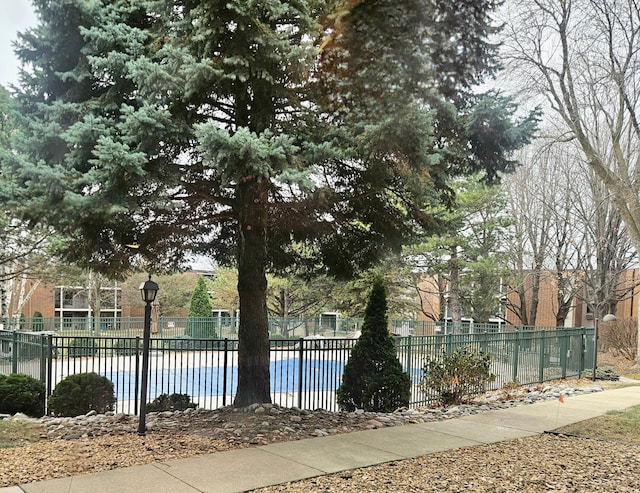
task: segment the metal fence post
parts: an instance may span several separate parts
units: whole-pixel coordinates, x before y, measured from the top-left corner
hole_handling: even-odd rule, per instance
[[[542,332],[540,335],[540,342],[539,365],[539,382],[544,382],[544,367],[546,339],[546,333]]]
[[[47,343],[46,345],[47,339],[47,335],[40,335],[40,382],[46,383],[47,354]]]
[[[568,350],[568,333],[565,331],[557,331],[560,333],[559,342],[559,348],[560,354],[559,354],[561,369],[561,376],[564,380],[567,374]]]
[[[18,373],[18,355],[19,351],[18,346],[18,335],[17,331],[12,331],[12,349],[11,353],[12,361],[12,373],[14,374]]]
[[[303,381],[303,370],[304,348],[304,339],[300,337],[299,342],[300,346],[299,351],[299,358],[298,381],[298,408],[302,410],[302,403]]]
[[[512,372],[512,381],[515,382],[518,380],[518,367],[519,363],[520,343],[520,333],[516,328],[515,333],[515,337],[513,345],[513,349]]]
[[[136,335],[135,342],[135,368],[134,393],[135,397],[134,402],[134,414],[137,415],[138,411],[139,398],[138,397],[140,393],[139,391],[140,363],[140,337]]]
[[[228,364],[228,338],[225,338],[224,341],[223,364],[223,397],[222,401],[223,407],[226,406],[227,386]]]
[[[453,334],[447,334],[445,335],[446,347],[446,352],[447,354],[451,354],[453,350]]]
[[[47,368],[46,383],[46,394],[47,398],[51,395],[53,384],[53,364],[54,352],[53,337],[50,333],[48,336],[47,334],[48,356]],[[57,357],[57,346],[55,356]],[[44,410],[48,413],[48,408]]]
[[[587,327],[580,327],[580,330],[582,338],[582,350],[580,353],[580,377],[584,371],[586,367],[585,361],[587,361]]]
[[[412,337],[410,333],[406,338],[407,342],[407,349],[406,354],[407,364],[407,368],[406,372],[407,372],[411,380],[413,380],[412,375]]]

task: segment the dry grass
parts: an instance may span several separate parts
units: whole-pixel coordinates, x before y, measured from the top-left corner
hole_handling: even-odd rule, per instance
[[[603,416],[573,424],[562,428],[556,431],[564,433],[586,437],[640,444],[640,406],[635,406],[623,411],[611,411]]]
[[[19,447],[39,440],[40,435],[42,431],[42,426],[22,421],[0,420],[0,448]]]

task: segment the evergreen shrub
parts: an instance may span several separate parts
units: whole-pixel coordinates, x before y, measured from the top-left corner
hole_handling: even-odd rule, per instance
[[[13,350],[16,351],[15,357],[20,361],[27,361],[39,359],[43,356],[43,344],[47,344],[45,340],[39,336],[35,335],[25,334],[24,336],[19,338]]]
[[[201,275],[194,289],[190,303],[187,324],[184,335],[194,339],[218,339],[216,323],[212,316],[212,309],[206,283]]]
[[[70,357],[87,357],[96,356],[99,346],[94,338],[86,337],[79,337],[71,340],[67,348],[67,355]]]
[[[379,276],[374,281],[365,311],[365,315],[360,337],[354,346],[344,370],[342,382],[337,391],[338,406],[342,409],[348,411],[359,409],[375,412],[390,412],[409,405],[411,383],[409,375],[403,371],[400,361],[398,360],[394,341],[388,330],[386,290],[383,280]]]
[[[42,313],[39,311],[35,311],[33,314],[31,322],[31,330],[34,332],[39,332],[44,330],[44,319]]]
[[[49,398],[49,412],[54,415],[71,417],[85,414],[93,410],[99,413],[103,413],[114,410],[116,400],[113,383],[105,377],[92,372],[70,375],[57,384]]]
[[[170,395],[166,394],[162,394],[156,398],[151,402],[147,404],[147,412],[179,411],[183,411],[190,408],[195,409],[198,404],[191,402],[191,397],[187,394],[182,394],[174,393]]]
[[[13,414],[20,412],[32,417],[41,417],[44,413],[46,390],[44,383],[30,376],[23,374],[9,374],[11,375],[0,374],[0,413]]]
[[[115,342],[113,352],[118,356],[130,356],[142,353],[142,346],[141,342],[136,348],[137,340],[135,339],[120,339]]]

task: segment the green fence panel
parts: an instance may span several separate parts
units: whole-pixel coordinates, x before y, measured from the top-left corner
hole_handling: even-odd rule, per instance
[[[434,397],[424,393],[420,386],[425,363],[461,347],[491,355],[492,361],[491,371],[497,376],[490,388],[499,388],[509,381],[530,384],[557,378],[578,376],[593,363],[593,329],[565,328],[550,331],[517,330],[502,332],[467,333],[395,337],[398,357],[412,380],[412,406],[427,405]],[[118,394],[120,411],[137,413],[141,349],[140,336],[107,335],[104,330],[98,338],[86,331],[61,335],[57,332],[50,334],[0,330],[0,373],[25,373],[45,381],[49,394],[61,379],[70,374],[94,371],[112,380]],[[223,333],[224,326],[209,319],[187,321],[185,317],[183,326],[174,337],[158,337],[151,340],[151,368],[150,385],[160,393],[188,393],[204,407],[215,408],[232,402],[237,382],[237,340],[225,338],[201,338],[211,327]],[[356,340],[343,338],[283,339],[271,338],[272,402],[287,406],[336,409],[335,392],[340,383],[344,366]],[[185,336],[184,329],[191,326],[192,336]]]

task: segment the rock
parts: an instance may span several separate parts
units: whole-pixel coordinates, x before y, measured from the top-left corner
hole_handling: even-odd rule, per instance
[[[370,427],[375,429],[379,428],[383,428],[384,426],[380,421],[376,420],[370,420],[368,423]]]
[[[359,410],[352,412],[331,412],[323,409],[303,410],[296,408],[286,408],[271,404],[256,404],[240,410],[231,406],[214,410],[196,409],[151,413],[147,415],[147,430],[154,433],[174,434],[186,430],[196,429],[210,436],[237,441],[241,437],[255,437],[258,442],[270,443],[279,439],[302,438],[310,436],[319,436],[375,428],[380,428],[448,419],[521,405],[526,405],[543,400],[556,399],[561,391],[566,399],[574,395],[602,391],[601,387],[595,385],[584,388],[575,388],[563,383],[555,385],[546,385],[543,393],[541,386],[526,387],[510,393],[510,400],[504,400],[505,392],[500,390],[489,392],[476,398],[471,403],[448,407],[401,408],[392,413],[378,413]],[[102,414],[91,412],[74,418],[62,417],[43,417],[38,420],[46,427],[44,434],[51,439],[75,440],[83,436],[125,435],[136,433],[139,417],[113,412]],[[25,416],[15,415],[11,419],[32,419]]]

